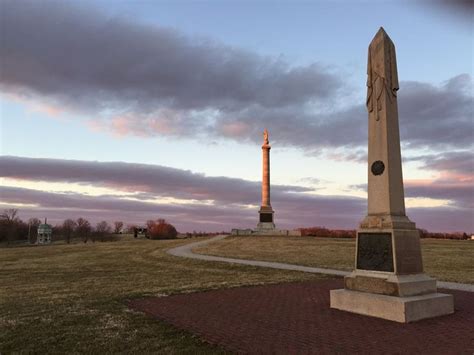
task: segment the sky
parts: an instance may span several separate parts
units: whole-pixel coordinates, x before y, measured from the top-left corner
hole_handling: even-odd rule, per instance
[[[87,217],[91,222],[122,220],[130,224],[142,224],[149,219],[165,218],[182,231],[216,231],[256,227],[260,201],[262,132],[268,128],[271,146],[271,194],[277,228],[318,227],[355,229],[367,211],[367,144],[366,77],[368,44],[382,25],[396,46],[399,82],[398,103],[407,216],[420,227],[433,231],[474,231],[473,84],[474,59],[473,10],[471,1],[184,1],[21,1],[0,0],[0,209],[17,208],[22,219],[47,217],[54,225],[67,218]]]

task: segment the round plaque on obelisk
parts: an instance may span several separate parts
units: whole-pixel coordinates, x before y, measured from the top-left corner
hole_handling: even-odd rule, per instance
[[[380,175],[384,172],[385,166],[383,162],[379,160],[376,160],[371,166],[371,171],[375,176]]]

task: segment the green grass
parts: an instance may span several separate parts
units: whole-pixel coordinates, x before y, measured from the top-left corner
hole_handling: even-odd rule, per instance
[[[46,353],[148,353],[152,352],[169,353],[220,353],[222,349],[210,346],[199,339],[140,313],[129,310],[124,304],[127,299],[239,286],[316,279],[323,276],[304,273],[229,264],[191,260],[166,255],[165,250],[194,240],[165,240],[155,241],[125,237],[121,242],[96,243],[54,244],[50,246],[4,248],[0,249],[0,353],[23,352]]]
[[[316,238],[312,237],[294,237],[242,236],[240,237],[229,237],[225,239],[199,248],[193,251],[204,254],[246,259],[282,262],[307,266],[328,268],[344,270],[352,270],[354,265],[355,245],[355,239]],[[468,241],[422,239],[422,250],[425,272],[439,280],[474,284],[474,242]]]

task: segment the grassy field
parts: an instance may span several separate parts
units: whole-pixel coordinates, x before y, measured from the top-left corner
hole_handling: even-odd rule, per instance
[[[155,241],[125,237],[123,241],[100,243],[53,244],[52,246],[0,248],[0,353],[23,352],[46,353],[116,353],[121,352],[144,353],[156,352],[167,353],[182,353],[223,352],[186,333],[178,331],[170,326],[128,309],[124,302],[131,298],[154,295],[163,295],[245,285],[317,279],[323,276],[294,272],[220,263],[197,261],[170,256],[165,253],[166,249],[193,241],[183,240]]]
[[[347,270],[351,270],[354,264],[355,244],[355,239],[340,239],[305,237],[269,237],[265,236],[251,237],[242,237],[229,237],[225,239],[193,250],[197,253],[247,259],[281,262],[309,266]],[[468,283],[474,284],[474,242],[469,241],[422,239],[422,250],[425,272],[439,280]]]

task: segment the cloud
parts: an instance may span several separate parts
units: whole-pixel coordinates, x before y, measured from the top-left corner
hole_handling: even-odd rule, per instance
[[[193,230],[207,223],[206,230],[220,230],[235,227],[253,227],[256,222],[261,190],[260,182],[224,177],[210,177],[184,170],[152,165],[114,162],[94,162],[52,159],[38,159],[2,156],[0,160],[0,176],[9,178],[38,181],[69,183],[77,183],[93,186],[109,187],[117,190],[117,195],[88,196],[71,192],[57,193],[5,186],[0,189],[0,197],[4,204],[38,204],[35,208],[25,207],[20,210],[36,215],[40,210],[49,215],[52,220],[57,220],[66,215],[70,216],[89,215],[93,220],[102,219],[108,216],[122,216],[129,221],[138,222],[151,218],[164,217],[174,222],[183,230]],[[279,185],[272,185],[272,204],[277,212],[276,219],[280,227],[295,228],[305,225],[322,224],[329,226],[353,226],[362,216],[366,207],[363,199],[351,197],[331,196],[321,196],[313,194],[313,189],[299,186]],[[188,200],[190,204],[150,203],[165,197]],[[134,192],[134,195],[120,196],[123,191]]]
[[[180,199],[205,201],[210,200],[222,203],[247,205],[252,204],[259,204],[260,188],[260,182],[248,181],[243,179],[223,177],[211,177],[185,170],[155,165],[114,162],[96,162],[54,159],[40,159],[5,156],[0,156],[0,177],[49,182],[76,183],[113,188],[120,191],[141,193],[142,198],[170,197]],[[296,193],[311,192],[313,189],[299,186],[272,185],[272,197],[277,200],[281,196]]]
[[[368,135],[366,106],[362,103],[349,107],[329,112],[316,111],[311,105],[292,105],[270,108],[257,105],[249,105],[231,112],[208,112],[207,117],[212,117],[213,124],[194,128],[195,132],[233,140],[259,142],[263,128],[270,128],[271,140],[280,146],[291,146],[321,153],[318,149],[326,148],[329,155],[337,154],[345,160],[365,161],[366,152],[361,149],[366,147]],[[461,149],[472,147],[472,118],[473,114],[472,97],[472,77],[467,74],[461,74],[439,85],[412,81],[402,82],[399,94],[399,111],[400,129],[402,142],[410,148],[426,148],[434,150]],[[139,127],[149,135],[155,135],[163,133],[161,129],[154,127],[154,122],[142,117],[139,121],[134,115],[125,120],[130,128],[128,133],[137,134],[137,129],[131,127]],[[172,120],[159,120],[179,127],[186,126],[186,114],[180,113]]]
[[[207,39],[185,36],[174,30],[156,26],[148,26],[122,18],[109,18],[98,12],[64,2],[22,2],[5,0],[2,4],[2,30],[1,34],[2,82],[7,88],[29,91],[46,96],[84,110],[102,111],[111,109],[149,114],[164,107],[179,110],[203,110],[210,107],[229,112],[250,105],[258,105],[264,107],[283,107],[328,97],[336,91],[340,84],[338,78],[316,63],[303,67],[292,67],[282,59],[260,56],[255,53],[232,47]]]
[[[20,207],[21,212],[29,216],[46,217],[53,222],[57,223],[66,218],[77,218],[81,216],[86,216],[94,222],[106,219],[110,221],[124,219],[128,223],[137,223],[144,224],[147,219],[165,218],[169,220],[182,231],[189,231],[200,228],[207,231],[229,230],[236,227],[247,228],[256,226],[258,215],[258,208],[249,208],[236,204],[216,204],[212,205],[200,204],[160,204],[139,200],[131,200],[118,197],[105,195],[92,197],[76,193],[58,193],[4,186],[0,186],[1,207],[22,204],[26,206]],[[307,225],[324,225],[333,227],[340,226],[348,228],[354,225],[364,212],[364,203],[362,199],[357,198],[293,195],[287,195],[286,198],[281,198],[273,204],[276,211],[275,219],[280,227],[295,228]],[[35,207],[28,206],[34,203]]]
[[[235,206],[179,205],[152,204],[147,202],[126,200],[111,196],[103,196],[93,197],[71,193],[64,194],[0,186],[0,194],[2,201],[0,208],[9,208],[15,203],[34,204],[38,207],[20,206],[20,217],[24,219],[29,217],[46,218],[53,223],[61,223],[64,219],[83,217],[94,223],[104,220],[111,222],[122,219],[126,223],[143,225],[148,219],[165,218],[175,225],[182,232],[195,230],[208,231],[228,231],[232,228],[253,228],[257,222],[257,210]],[[331,228],[355,229],[365,213],[366,203],[364,199],[327,196],[296,196],[275,207],[275,218],[278,228],[295,228],[307,226],[324,226]],[[418,227],[434,231],[473,231],[472,212],[467,209],[437,208],[408,208],[408,214]]]
[[[54,221],[67,217],[89,216],[92,221],[122,219],[128,222],[142,223],[148,219],[161,217],[169,219],[183,231],[198,229],[214,231],[236,227],[253,227],[256,223],[260,194],[260,182],[222,177],[210,177],[189,171],[153,165],[112,162],[97,162],[51,159],[37,159],[2,156],[0,160],[0,176],[9,178],[40,181],[83,184],[87,186],[114,188],[118,193],[109,195],[91,196],[70,192],[59,193],[5,186],[0,189],[0,198],[4,206],[15,204],[26,205],[20,209],[30,216],[40,217],[45,214]],[[276,223],[282,228],[322,225],[332,228],[355,228],[366,212],[366,199],[348,196],[331,196],[317,195],[313,188],[285,185],[272,185],[272,204],[276,212]],[[418,208],[408,209],[408,214],[419,226],[432,230],[450,231],[457,230],[472,230],[472,185],[466,185],[453,180],[445,183],[434,182],[428,184],[406,183],[407,197],[425,197],[455,200],[453,206],[445,208]],[[185,203],[166,203],[165,197],[180,199]],[[133,195],[123,195],[124,191],[133,192]],[[452,216],[451,222],[446,222],[448,216]],[[37,207],[26,207],[32,204]]]
[[[412,147],[428,147],[441,149],[449,147],[466,148],[473,147],[473,125],[472,118],[474,113],[473,98],[472,94],[474,88],[472,78],[469,74],[462,74],[450,79],[439,86],[430,84],[411,81],[402,83],[398,97],[399,107],[401,138],[403,142],[407,143]]]
[[[418,2],[422,5],[428,5],[425,7],[432,7],[444,16],[449,15],[455,20],[457,25],[461,22],[461,24],[466,25],[472,30],[472,22],[474,10],[474,2],[471,0],[424,0]]]
[[[278,109],[263,109],[259,107],[249,107],[239,112],[222,117],[215,126],[213,134],[219,136],[223,135],[238,140],[245,140],[260,141],[262,127],[269,127],[271,140],[280,146],[294,146],[310,150],[323,147],[353,147],[365,144],[367,138],[366,117],[365,108],[361,105],[352,107],[343,111],[315,114],[310,108],[298,107],[290,107]],[[228,135],[223,128],[236,122],[242,123],[249,129],[240,131],[238,135]]]
[[[1,89],[9,94],[43,102],[44,106],[77,111],[94,120],[88,124],[95,129],[104,129],[120,135],[191,137],[197,139],[202,137],[234,139],[240,141],[259,141],[264,127],[270,128],[272,139],[281,146],[293,146],[320,153],[320,148],[340,148],[342,155],[351,156],[350,151],[365,146],[367,138],[367,113],[363,102],[341,108],[340,102],[347,101],[349,89],[334,70],[316,62],[306,66],[293,66],[280,57],[269,57],[198,36],[186,36],[174,29],[142,24],[125,18],[109,17],[97,11],[68,2],[24,2],[5,0],[2,4],[2,23],[0,57],[2,62]],[[401,82],[399,96],[401,132],[402,141],[414,147],[438,148],[472,146],[472,79],[468,74],[461,74],[440,85],[417,82]]]
[[[417,162],[421,164],[420,170],[430,170],[438,176],[430,180],[422,180],[416,179],[404,181],[405,193],[405,197],[418,198],[425,198],[445,200],[449,200],[452,207],[470,209],[474,208],[474,157],[470,151],[461,150],[463,151],[451,151],[435,154],[423,155],[407,158],[406,160],[412,162]],[[367,191],[367,183],[349,186],[351,189]]]
[[[203,230],[218,231],[235,223],[241,223],[250,217],[252,211],[238,208],[231,209],[224,206],[159,204],[144,201],[123,199],[115,196],[99,196],[93,197],[75,193],[55,193],[22,188],[8,187],[0,187],[0,195],[4,206],[19,204],[38,205],[34,207],[20,207],[20,211],[25,215],[46,218],[54,223],[59,223],[66,218],[86,217],[94,223],[105,219],[111,222],[115,220],[123,220],[128,223],[144,224],[149,219],[165,218],[169,220],[183,231],[191,231],[202,226]]]
[[[452,201],[452,206],[460,208],[474,208],[474,183],[463,183],[452,181],[435,180],[431,182],[421,182],[411,181],[405,184],[405,197],[425,197],[435,199],[448,200]]]
[[[474,207],[474,157],[470,151],[449,151],[443,153],[426,155],[415,157],[410,160],[422,162],[422,169],[427,169],[438,173],[438,177],[430,181],[418,181],[414,180],[405,182],[406,197],[426,197],[438,199],[444,199],[452,201],[452,205],[459,208],[467,208],[472,210]]]
[[[435,171],[441,171],[447,175],[458,177],[459,180],[465,180],[474,179],[474,156],[471,151],[465,150],[459,151],[449,151],[436,154],[423,155],[411,158],[410,160],[420,161],[423,165],[423,168]]]

